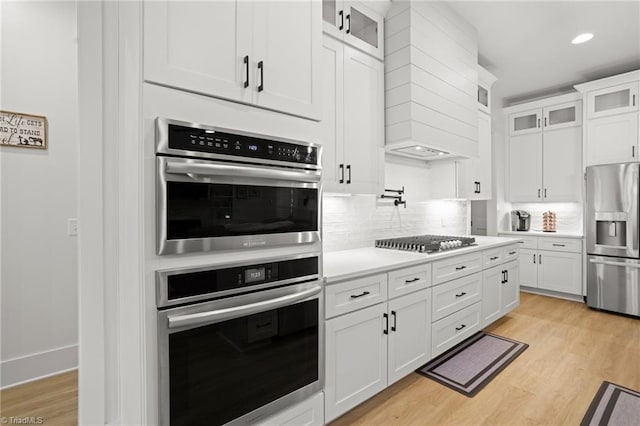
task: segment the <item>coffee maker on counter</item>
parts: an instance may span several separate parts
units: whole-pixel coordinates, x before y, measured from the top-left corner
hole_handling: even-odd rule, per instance
[[[529,231],[530,227],[530,222],[531,216],[529,212],[522,210],[511,210],[511,231]]]

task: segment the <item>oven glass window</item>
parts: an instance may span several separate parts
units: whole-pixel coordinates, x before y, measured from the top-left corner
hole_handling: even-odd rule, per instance
[[[177,239],[200,238],[313,231],[318,231],[318,189],[242,185],[175,182],[167,182],[167,232],[169,240]]]
[[[172,426],[181,425],[216,425],[228,422],[318,380],[318,339],[318,298],[305,302],[241,318],[171,334],[169,338],[170,421]]]

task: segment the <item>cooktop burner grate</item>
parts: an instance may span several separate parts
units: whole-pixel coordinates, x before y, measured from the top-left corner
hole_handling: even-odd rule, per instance
[[[469,246],[475,244],[475,238],[471,237],[455,236],[427,235],[414,236],[397,238],[375,240],[375,247],[426,253],[436,252],[458,248]]]

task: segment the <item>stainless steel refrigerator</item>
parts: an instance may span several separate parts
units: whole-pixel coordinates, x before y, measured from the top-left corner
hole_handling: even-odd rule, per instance
[[[639,239],[639,181],[640,163],[622,163],[586,167],[586,210],[585,214],[587,261],[587,304],[591,307],[640,317],[640,262]]]

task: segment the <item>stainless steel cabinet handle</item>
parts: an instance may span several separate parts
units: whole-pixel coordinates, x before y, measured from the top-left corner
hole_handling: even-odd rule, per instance
[[[310,289],[268,300],[235,307],[221,309],[217,310],[184,315],[168,316],[168,327],[171,329],[185,326],[196,325],[219,322],[229,319],[256,314],[257,313],[275,309],[306,299],[321,292],[322,286],[315,286]]]
[[[628,263],[617,262],[609,261],[601,261],[593,259],[590,259],[589,262],[597,265],[600,264],[612,266],[628,267],[633,268],[640,269],[640,264]]]

